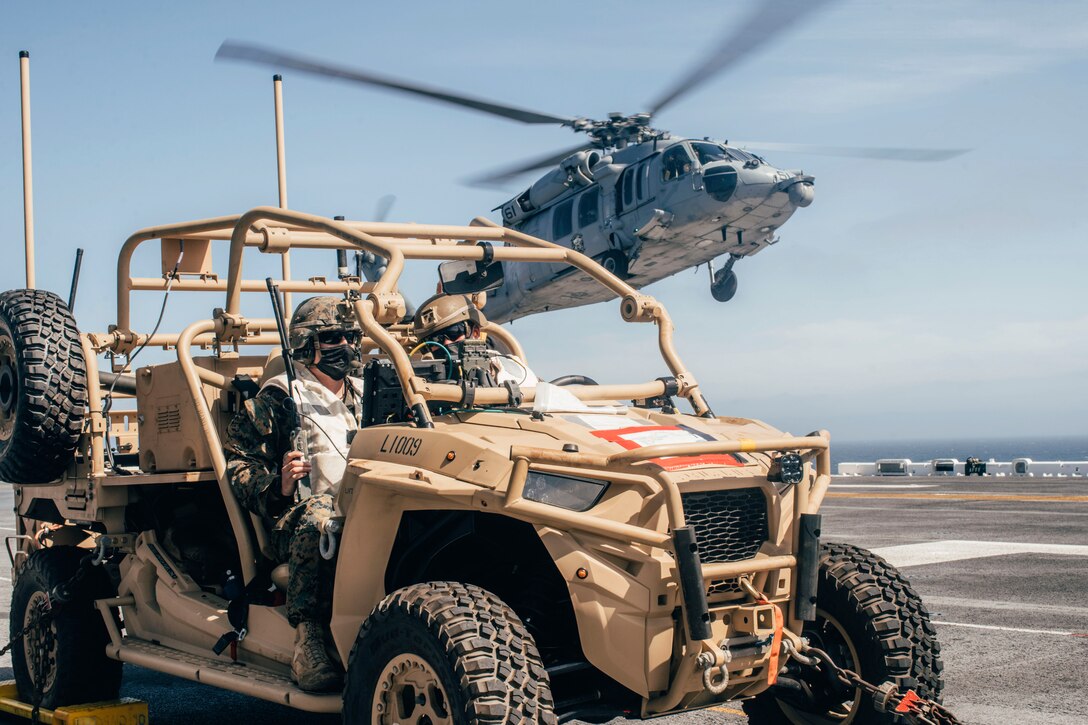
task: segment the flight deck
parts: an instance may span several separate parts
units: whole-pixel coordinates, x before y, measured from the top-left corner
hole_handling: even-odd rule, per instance
[[[959,719],[979,725],[1015,722],[1021,725],[1085,721],[1082,694],[1088,690],[1088,669],[1082,665],[1088,649],[1088,535],[1088,478],[943,477],[903,478],[836,477],[822,507],[825,541],[847,541],[873,550],[903,570],[929,606],[942,643],[945,666],[945,703]],[[232,712],[240,722],[338,724],[339,716],[315,716],[126,665],[122,695],[147,700],[154,725],[219,723]],[[710,710],[663,718],[662,725],[729,724],[746,722],[738,704],[730,703]],[[12,487],[0,487],[0,534],[13,534]],[[11,584],[6,570],[0,580],[0,611],[6,620]],[[0,679],[11,679],[10,656],[0,660]]]

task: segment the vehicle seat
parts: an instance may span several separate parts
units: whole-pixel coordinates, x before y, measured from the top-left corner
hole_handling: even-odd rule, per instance
[[[266,359],[262,373],[259,379],[259,385],[262,386],[270,379],[285,372],[286,367],[282,355],[282,349],[276,348],[269,353]]]
[[[270,575],[273,584],[278,590],[286,593],[288,588],[289,574],[289,565],[285,563],[277,566],[273,569]]]

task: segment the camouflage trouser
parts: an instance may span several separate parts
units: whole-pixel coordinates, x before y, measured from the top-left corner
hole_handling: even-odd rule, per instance
[[[333,513],[333,498],[329,493],[312,496],[293,506],[279,519],[272,533],[271,543],[276,562],[289,564],[289,583],[286,595],[288,620],[296,628],[301,621],[312,621],[327,624],[331,617],[331,607],[335,561],[327,561],[320,556],[319,549],[320,527]]]

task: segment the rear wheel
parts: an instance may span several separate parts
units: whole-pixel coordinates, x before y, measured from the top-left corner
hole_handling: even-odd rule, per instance
[[[109,637],[101,615],[93,605],[93,599],[109,596],[111,586],[104,571],[96,568],[89,570],[73,591],[73,600],[59,605],[12,648],[12,667],[19,694],[24,701],[33,703],[36,693],[41,695],[40,706],[49,710],[65,705],[115,699],[120,689],[122,664],[107,657],[105,652]],[[49,547],[33,552],[14,583],[11,602],[10,635],[40,619],[54,588],[70,581],[79,568],[81,559],[91,553],[72,547]]]
[[[423,725],[471,725],[487,723],[556,723],[549,681],[534,642],[513,610],[492,594],[476,586],[449,582],[430,582],[402,588],[385,598],[364,622],[349,659],[343,711],[344,723]]]
[[[60,477],[71,461],[81,433],[87,398],[86,368],[76,324],[66,305],[57,295],[47,291],[22,289],[0,293],[0,480],[15,483],[44,483]]]
[[[913,689],[922,697],[939,701],[942,688],[940,649],[927,609],[904,576],[882,558],[862,548],[845,544],[825,544],[822,548],[817,599],[817,619],[806,626],[803,633],[813,646],[827,652],[836,664],[859,674],[864,680],[877,685],[890,680],[902,691]],[[795,669],[797,663],[790,663],[790,671],[782,676],[802,684],[791,692],[777,686],[742,705],[752,724],[791,723],[798,725],[879,725],[901,722],[898,717],[876,711],[870,696],[858,690],[840,689],[831,679],[814,672]]]

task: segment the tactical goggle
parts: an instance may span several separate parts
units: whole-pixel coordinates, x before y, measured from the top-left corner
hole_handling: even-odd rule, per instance
[[[479,327],[471,323],[463,322],[459,322],[434,333],[430,338],[434,340],[456,340],[462,337],[472,337],[474,330]]]
[[[359,330],[343,329],[331,329],[321,331],[316,333],[316,337],[319,343],[326,345],[334,345],[338,344],[343,340],[352,345],[358,344],[362,335]]]

